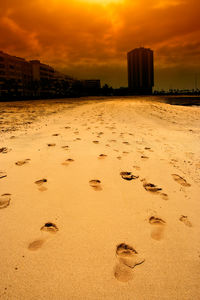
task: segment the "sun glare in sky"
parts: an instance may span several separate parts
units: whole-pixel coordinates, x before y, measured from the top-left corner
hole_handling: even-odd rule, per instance
[[[96,3],[106,5],[106,4],[115,3],[119,3],[124,1],[122,0],[82,0],[83,2],[92,3]]]

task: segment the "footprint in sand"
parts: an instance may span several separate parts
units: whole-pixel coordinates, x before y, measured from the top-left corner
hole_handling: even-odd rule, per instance
[[[125,155],[129,154],[129,152],[125,151],[121,152]]]
[[[98,191],[102,190],[101,183],[101,181],[99,180],[90,180],[89,183],[92,188],[96,191]]]
[[[104,132],[99,132],[98,135],[100,136],[104,134]]]
[[[144,162],[145,161],[149,159],[149,157],[142,155],[141,158]]]
[[[124,141],[123,144],[128,145],[130,145],[130,143],[126,141]]]
[[[0,179],[7,177],[7,176],[6,172],[2,171],[0,171]]]
[[[39,240],[36,240],[32,242],[28,245],[28,249],[32,251],[35,251],[41,248],[45,241],[46,240],[41,239],[37,239]]]
[[[7,193],[3,194],[0,196],[0,209],[3,209],[9,206],[10,204],[11,198],[11,194]]]
[[[186,187],[190,187],[191,185],[182,177],[176,174],[172,174],[173,179],[181,185]]]
[[[145,190],[153,193],[157,193],[161,191],[162,189],[163,188],[159,188],[155,185],[151,183],[147,183],[145,179],[140,180],[143,182],[143,186],[145,189]]]
[[[0,149],[0,153],[6,154],[7,153],[11,151],[11,149],[6,148],[8,147],[3,147],[1,148]]]
[[[48,222],[44,224],[40,229],[41,231],[45,231],[46,232],[55,234],[59,229],[58,228],[54,223]],[[28,249],[32,251],[36,251],[36,250],[40,249],[46,240],[47,239],[39,239],[37,240],[36,240],[32,242],[28,245]]]
[[[116,251],[117,263],[114,270],[114,275],[116,279],[122,282],[127,282],[133,279],[133,270],[135,266],[142,264],[145,260],[138,253],[134,248],[126,244],[122,243],[123,244],[119,244],[116,248]]]
[[[120,156],[116,157],[118,160],[121,160],[122,158],[123,157]]]
[[[98,158],[100,159],[104,159],[108,156],[104,154],[100,154]]]
[[[145,147],[144,149],[149,151],[152,152],[154,151],[149,147]]]
[[[187,216],[182,215],[182,216],[178,219],[186,225],[186,226],[191,227],[192,227],[192,223],[189,221]]]
[[[59,134],[57,132],[56,134],[52,134],[52,136],[59,136]]]
[[[94,144],[99,144],[99,141],[93,141]]]
[[[18,160],[15,164],[18,166],[21,166],[28,163],[30,160],[31,159],[27,159],[19,161]]]
[[[61,164],[67,166],[71,163],[73,162],[75,162],[73,161],[75,160],[70,158],[66,160]]]
[[[126,180],[131,181],[131,180],[139,178],[139,176],[136,176],[131,173],[133,172],[121,172],[120,174],[123,179]]]
[[[166,193],[162,193],[159,191],[162,191],[162,188],[160,188],[155,185],[151,183],[147,183],[145,179],[140,180],[143,182],[143,187],[144,187],[146,191],[148,191],[152,193],[159,194],[164,200],[168,200],[168,195]]]
[[[47,143],[48,147],[53,147],[57,145],[54,143],[48,143],[48,145]]]
[[[71,127],[70,126],[66,126],[65,129],[70,129]]]
[[[42,185],[47,182],[47,179],[41,179],[34,182],[36,183],[34,184],[38,185],[38,189],[41,191],[45,191],[48,189],[44,186]]]
[[[56,233],[59,229],[58,228],[54,223],[48,222],[43,226],[42,226],[40,230],[52,233]]]
[[[68,150],[69,148],[69,146],[65,145],[67,146],[62,146],[61,148],[65,150]]]
[[[161,196],[163,200],[168,200],[169,198],[167,194],[165,193],[160,193],[160,197]]]
[[[141,168],[138,166],[133,166],[133,168],[139,171]]]
[[[149,222],[152,226],[151,236],[152,238],[153,239],[158,241],[162,239],[163,237],[163,235],[165,227],[165,221],[164,221],[161,219],[153,216],[149,218]]]

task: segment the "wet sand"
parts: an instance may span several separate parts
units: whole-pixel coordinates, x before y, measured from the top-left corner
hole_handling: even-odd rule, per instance
[[[200,108],[175,106],[157,102],[153,98],[121,99],[112,98],[79,101],[49,100],[30,102],[0,103],[1,116],[0,129],[0,232],[1,239],[0,254],[0,299],[135,299],[139,300],[172,299],[200,299],[199,279],[200,265],[200,172]]]

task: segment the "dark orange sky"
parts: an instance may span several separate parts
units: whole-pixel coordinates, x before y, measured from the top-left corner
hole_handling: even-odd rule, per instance
[[[121,0],[116,1],[102,0],[69,0],[7,0],[0,3],[0,50],[15,55],[30,59],[38,58],[60,70],[79,78],[101,78],[102,84],[106,82],[115,86],[127,86],[126,55],[127,51],[139,46],[151,47],[155,52],[155,74],[156,88],[193,88],[195,75],[198,74],[199,88],[200,88],[200,0]]]

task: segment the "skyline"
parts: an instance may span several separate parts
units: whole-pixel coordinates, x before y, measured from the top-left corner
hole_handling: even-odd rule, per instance
[[[0,49],[5,52],[22,57],[29,60],[37,58],[62,72],[78,78],[101,78],[102,84],[107,83],[114,87],[127,86],[127,72],[126,53],[132,49],[142,46],[153,49],[155,57],[155,89],[182,88],[195,88],[195,75],[198,79],[198,88],[200,84],[200,27],[198,16],[200,5],[196,0],[188,1],[164,1],[152,0],[148,2],[144,0],[140,1],[94,1],[58,1],[50,0],[47,7],[44,1],[19,1],[9,0],[0,4],[0,28],[1,34]]]

